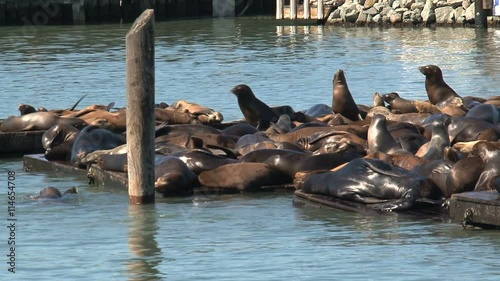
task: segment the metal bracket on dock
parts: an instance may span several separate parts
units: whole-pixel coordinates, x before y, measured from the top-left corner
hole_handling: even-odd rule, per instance
[[[464,213],[464,216],[462,222],[460,223],[464,230],[465,229],[467,228],[467,225],[472,225],[473,221],[473,218],[474,212],[472,208],[468,208]]]

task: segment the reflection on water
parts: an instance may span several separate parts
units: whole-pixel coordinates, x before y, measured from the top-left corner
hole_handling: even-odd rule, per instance
[[[500,253],[500,235],[498,231],[464,230],[457,224],[434,219],[397,216],[368,216],[327,209],[293,208],[291,193],[270,193],[253,195],[203,196],[183,198],[157,198],[156,206],[130,206],[126,190],[110,186],[88,186],[85,178],[75,177],[60,173],[25,173],[19,159],[0,160],[0,171],[15,170],[19,189],[19,262],[19,280],[210,280],[439,280],[495,280],[500,275],[496,261]],[[438,28],[349,28],[313,26],[279,26],[276,21],[236,18],[162,22],[156,24],[156,100],[171,103],[182,98],[220,110],[227,120],[242,118],[236,99],[229,91],[235,84],[248,83],[260,99],[271,105],[288,104],[299,110],[317,103],[330,103],[333,73],[340,68],[344,69],[350,89],[358,103],[370,104],[374,92],[399,92],[403,97],[425,99],[424,77],[416,68],[431,63],[442,67],[446,81],[461,95],[497,96],[500,83],[498,78],[500,36],[497,30]],[[51,26],[31,30],[20,27],[0,27],[0,118],[16,113],[19,102],[49,108],[68,108],[83,95],[88,94],[79,107],[114,101],[118,107],[125,106],[125,35],[130,25],[90,25],[86,26]],[[32,201],[30,196],[51,185],[63,190],[76,185],[80,193],[69,201]],[[5,196],[6,189],[0,189],[0,196]]]

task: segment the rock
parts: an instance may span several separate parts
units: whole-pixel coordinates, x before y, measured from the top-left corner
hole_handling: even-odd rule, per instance
[[[407,11],[409,10],[406,8],[398,8],[394,10],[396,11],[395,12],[401,13],[402,14]]]
[[[329,18],[330,19],[340,19],[341,21],[340,11],[342,10],[338,9],[335,9],[337,10],[333,11]]]
[[[344,22],[349,23],[355,23],[362,9],[362,6],[358,4],[354,3],[348,4],[347,3],[342,6],[343,8],[340,13],[341,18]]]
[[[467,0],[465,0],[462,2],[462,6],[465,10],[466,9],[471,5],[471,1]]]
[[[374,8],[379,12],[381,12],[386,4],[387,3],[379,2],[375,4],[374,4],[373,8]]]
[[[420,16],[420,12],[419,10],[413,11],[414,10],[409,10],[405,12],[404,12],[402,17],[402,21],[403,23],[407,23],[418,24],[422,22],[422,17]]]
[[[382,16],[379,14],[378,14],[374,16],[373,15],[372,22],[379,24],[383,23],[382,22]]]
[[[406,8],[408,9],[412,8],[411,7],[415,2],[415,0],[402,0],[401,5],[401,6]]]
[[[368,15],[365,11],[361,11],[359,14],[359,15],[356,21],[356,24],[363,25],[367,23],[368,21]]]
[[[411,5],[410,10],[414,10],[419,9],[421,11],[422,11],[425,5],[425,3],[419,2],[420,3],[415,3]]]
[[[431,24],[436,22],[435,8],[433,3],[432,0],[426,0],[426,2],[423,9],[421,13],[421,15],[423,22],[427,24]]]
[[[466,22],[465,11],[465,9],[461,6],[455,9],[455,22],[458,23],[462,24]]]
[[[454,8],[455,9],[462,6],[462,5],[464,1],[462,0],[447,0],[448,5]]]
[[[378,10],[373,7],[372,7],[368,9],[363,11],[365,13],[373,17],[374,16],[380,12]]]
[[[401,2],[399,0],[395,0],[392,4],[391,6],[394,10],[401,7]]]
[[[455,17],[454,19],[455,14],[455,10],[450,6],[445,6],[447,7],[443,7],[437,8],[435,9],[436,23],[441,24],[450,24],[455,22]]]
[[[442,0],[438,1],[435,5],[436,8],[444,7],[448,6],[448,4],[445,0]]]
[[[377,2],[377,0],[366,0],[363,6],[366,9],[373,7]]]
[[[401,23],[402,21],[402,13],[394,12],[392,13],[391,14],[389,18],[391,23],[393,24],[397,23]]]
[[[466,10],[465,14],[466,20],[466,22],[473,23],[475,20],[475,5],[470,5]]]

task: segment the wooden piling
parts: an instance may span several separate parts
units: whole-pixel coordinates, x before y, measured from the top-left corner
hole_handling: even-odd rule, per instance
[[[85,15],[85,11],[84,0],[72,0],[73,18],[73,23],[76,24],[85,24],[86,22]]]
[[[304,19],[310,19],[310,5],[309,0],[304,0],[303,5],[303,15]]]
[[[323,0],[318,0],[317,3],[317,18],[318,20],[322,20],[324,17],[324,5]]]
[[[0,0],[0,25],[1,25],[5,24],[6,20],[6,5],[5,0]]]
[[[154,203],[155,192],[154,187],[154,163],[155,117],[154,112],[155,96],[154,41],[154,10],[148,8],[136,19],[126,36],[127,87],[127,128],[128,162],[129,196],[131,204]]]
[[[111,22],[120,22],[121,20],[121,13],[120,0],[109,0],[109,19],[107,19]]]
[[[290,0],[290,19],[297,19],[297,0]]]
[[[284,0],[277,0],[276,3],[276,19],[283,19],[284,17]]]
[[[475,2],[474,0],[475,10],[475,26],[479,28],[487,28],[487,12],[484,8],[483,5],[483,0],[476,0]]]

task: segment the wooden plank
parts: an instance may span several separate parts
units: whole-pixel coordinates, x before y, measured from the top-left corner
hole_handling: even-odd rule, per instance
[[[56,161],[49,161],[45,158],[43,154],[32,154],[28,155],[24,155],[23,160],[24,169],[29,172],[61,172],[66,174],[70,173],[71,174],[78,175],[86,177],[87,175],[87,170],[78,168],[74,166],[64,162]]]
[[[72,24],[74,23],[73,16],[73,8],[72,1],[70,0],[62,0],[61,7],[62,20],[62,24]]]
[[[8,24],[16,24],[20,23],[19,19],[17,16],[17,1],[15,0],[5,0],[5,23]]]
[[[450,217],[454,220],[459,222],[463,225],[482,226],[491,226],[500,227],[500,194],[495,190],[490,190],[486,191],[468,192],[457,194],[453,194],[451,198],[449,207],[450,211]]]
[[[198,17],[200,16],[199,5],[199,0],[186,0],[188,9],[187,12],[187,16],[190,17]]]
[[[22,22],[24,24],[37,25],[41,25],[42,22],[43,24],[43,18],[39,17],[35,18],[33,18],[33,13],[31,12],[30,1],[28,0],[18,0],[17,3],[17,13],[18,21]]]
[[[28,131],[26,132],[0,132],[0,156],[4,157],[14,155],[36,153],[40,153],[45,151],[42,145],[42,136],[46,131]]]
[[[108,20],[110,22],[120,22],[121,20],[121,13],[120,0],[107,0],[109,1]]]
[[[176,0],[167,0],[166,5],[166,14],[167,18],[175,18],[177,16],[176,11],[176,4],[177,6]]]
[[[187,17],[187,0],[176,0],[175,11],[176,18],[177,17]]]
[[[200,5],[200,12],[201,16],[208,17],[212,17],[213,13],[213,11],[212,0],[201,0]]]
[[[86,23],[85,8],[84,4],[84,0],[72,0],[73,19],[73,23],[76,24],[84,24]]]

